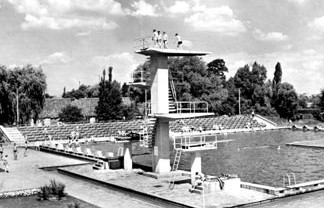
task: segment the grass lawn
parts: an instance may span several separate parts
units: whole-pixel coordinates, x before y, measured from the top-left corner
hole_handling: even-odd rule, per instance
[[[37,196],[31,196],[29,197],[21,197],[5,199],[0,199],[0,208],[68,208],[69,203],[70,204],[74,204],[74,202],[75,202],[79,203],[80,207],[81,208],[98,208],[98,207],[83,201],[67,195],[67,199],[59,201],[49,201],[47,200],[43,201],[39,201]]]

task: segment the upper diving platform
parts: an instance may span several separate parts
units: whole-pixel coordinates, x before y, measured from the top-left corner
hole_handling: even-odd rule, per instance
[[[141,38],[138,38],[133,41],[135,41],[134,45],[135,53],[136,53],[147,56],[159,55],[164,56],[202,56],[210,54],[211,52],[195,50],[192,50],[192,46],[191,41],[183,40],[181,46],[177,45],[176,42],[177,42],[175,38],[169,38],[167,42],[166,43],[152,40],[152,37],[145,37]]]
[[[147,49],[142,49],[134,51],[139,54],[141,54],[147,56],[157,55],[172,56],[203,56],[211,53],[212,52],[196,51],[187,50],[179,49],[172,49],[154,48],[145,48]]]

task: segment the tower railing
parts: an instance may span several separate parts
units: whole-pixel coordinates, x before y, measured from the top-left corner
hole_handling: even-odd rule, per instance
[[[208,103],[205,101],[176,101],[178,102],[173,102],[176,109],[176,111],[171,113],[181,114],[186,113],[208,113]],[[152,113],[152,108],[157,108],[157,103],[146,102],[145,104],[146,110],[146,115],[151,115]]]
[[[195,134],[191,135],[185,135],[177,136],[173,137],[174,143],[173,142],[174,148],[175,149],[181,149],[185,151],[189,151],[192,149],[216,149],[218,141],[217,140],[217,136],[215,135],[198,134],[194,135]]]
[[[144,37],[134,39],[134,46],[133,46],[135,51],[138,50],[145,50],[149,48],[166,49],[176,49],[177,47],[177,39],[172,37],[173,38],[168,38],[168,41],[165,48],[163,41],[159,42],[152,40],[152,36],[146,36]],[[191,45],[191,41],[187,40],[183,40],[182,43],[182,47],[191,48],[192,44]]]
[[[169,83],[172,95],[175,102],[177,102],[176,91],[172,75],[171,71],[169,71]]]
[[[131,82],[132,84],[141,83],[148,83],[150,80],[149,76],[149,72],[144,70],[139,70],[141,71],[134,71],[131,75]]]

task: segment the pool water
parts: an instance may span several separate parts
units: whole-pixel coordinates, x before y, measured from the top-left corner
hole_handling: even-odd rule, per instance
[[[306,132],[295,132],[288,130],[281,130],[279,131],[271,131],[233,134],[225,136],[220,136],[219,139],[232,139],[233,141],[229,143],[219,143],[217,150],[212,150],[203,152],[202,157],[202,169],[205,174],[219,175],[223,173],[230,174],[238,174],[242,181],[278,187],[283,187],[283,175],[287,173],[294,173],[296,177],[296,182],[299,183],[320,179],[324,179],[324,149],[319,149],[295,147],[289,147],[284,144],[296,141],[323,139],[324,133]],[[179,167],[185,169],[189,169],[190,159],[189,154],[185,154],[181,162]]]
[[[229,139],[234,140],[228,143],[218,143],[218,149],[214,150],[203,151],[202,156],[202,170],[204,174],[219,175],[223,173],[228,174],[238,174],[242,181],[277,187],[283,187],[283,176],[287,173],[294,173],[296,177],[296,182],[299,183],[320,179],[324,179],[324,149],[317,149],[286,146],[285,144],[297,141],[324,139],[324,133],[318,132],[307,132],[284,130],[277,130],[275,131],[268,131],[230,134],[226,135],[219,135],[217,139]],[[123,144],[101,143],[89,144],[92,149],[102,150],[104,152],[110,151],[117,154],[118,149]],[[190,170],[190,153],[183,153],[178,169]],[[147,165],[151,165],[151,154],[134,157],[134,161]],[[146,152],[146,149],[141,147],[135,143],[133,150],[133,154],[140,154]],[[172,164],[175,151],[171,151],[171,166]]]

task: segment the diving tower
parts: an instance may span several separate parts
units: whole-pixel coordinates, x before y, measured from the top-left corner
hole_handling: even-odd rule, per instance
[[[144,72],[140,72],[140,75],[134,76],[134,82],[129,84],[136,86],[141,86],[147,89],[150,89],[151,101],[146,104],[147,114],[149,118],[155,118],[156,122],[152,137],[152,164],[153,172],[158,174],[169,173],[174,170],[174,166],[178,167],[177,164],[170,168],[170,148],[169,125],[169,121],[179,119],[213,115],[215,114],[208,112],[208,103],[201,101],[197,102],[187,101],[177,101],[176,98],[173,83],[170,83],[170,74],[168,66],[168,58],[171,57],[196,56],[205,56],[211,52],[188,50],[156,47],[148,43],[153,41],[148,39],[138,39],[140,42],[139,47],[135,51],[135,53],[148,57],[150,61],[150,66],[148,70]],[[178,148],[174,147],[177,152],[176,156],[180,161],[181,151],[195,152],[192,157],[192,162],[191,166],[192,174],[197,171],[201,172],[201,159],[200,150],[211,149],[216,149],[218,145],[214,142],[208,142],[201,140],[199,145],[194,147],[185,142],[186,147],[182,148]],[[186,138],[191,141],[192,135]]]

